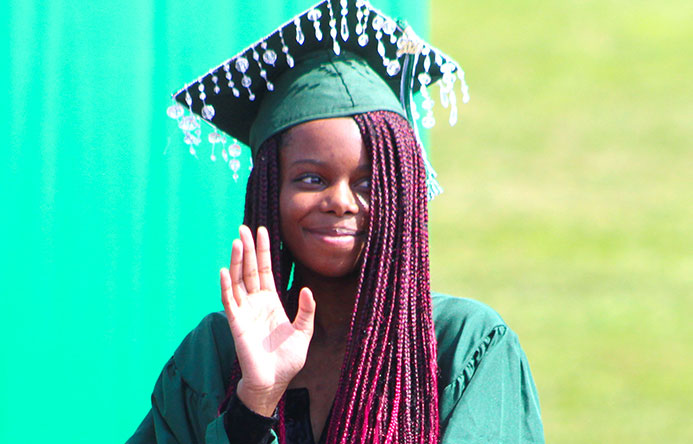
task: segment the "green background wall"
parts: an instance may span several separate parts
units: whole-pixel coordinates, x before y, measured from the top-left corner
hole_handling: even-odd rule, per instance
[[[184,335],[208,312],[219,310],[218,269],[226,264],[241,215],[244,186],[233,182],[229,168],[220,162],[212,163],[201,147],[199,161],[187,153],[179,131],[165,113],[171,92],[315,3],[311,0],[216,1],[96,0],[90,2],[17,0],[3,6],[6,25],[0,31],[8,52],[0,76],[4,88],[2,121],[5,142],[0,150],[0,323],[2,330],[2,357],[0,361],[0,443],[119,443],[128,438],[146,412],[156,375]],[[420,0],[376,1],[377,8],[405,18],[422,34],[427,32],[428,5]]]

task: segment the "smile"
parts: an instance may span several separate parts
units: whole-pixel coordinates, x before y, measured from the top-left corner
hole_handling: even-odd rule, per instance
[[[365,233],[362,231],[344,227],[325,227],[323,228],[308,228],[305,230],[313,234],[329,236],[359,236]]]
[[[325,243],[337,246],[353,246],[354,242],[359,240],[360,237],[364,236],[364,231],[357,230],[349,228],[335,227],[325,227],[323,228],[306,228],[305,232],[311,236]]]

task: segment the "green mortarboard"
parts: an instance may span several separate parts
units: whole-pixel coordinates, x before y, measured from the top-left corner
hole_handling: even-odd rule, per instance
[[[442,79],[440,91],[441,103],[450,109],[450,123],[454,125],[457,119],[455,84],[459,78],[464,103],[469,99],[463,71],[456,62],[418,37],[404,22],[397,22],[374,8],[366,0],[324,0],[280,27],[272,33],[208,72],[174,94],[175,104],[168,108],[168,115],[176,119],[192,152],[201,141],[200,119],[216,127],[208,136],[209,142],[224,144],[222,153],[235,173],[239,166],[237,156],[240,151],[236,142],[226,150],[226,138],[218,129],[250,147],[254,155],[262,142],[271,136],[297,124],[321,118],[341,117],[377,110],[393,111],[407,118],[416,131],[418,120],[427,129],[435,124],[432,109],[434,103],[428,92],[428,86]],[[422,148],[427,170],[430,199],[441,191]],[[425,116],[420,115],[412,98],[414,92],[422,92]]]

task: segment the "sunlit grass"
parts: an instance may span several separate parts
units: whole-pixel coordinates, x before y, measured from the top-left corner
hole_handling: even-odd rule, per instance
[[[433,285],[436,289],[481,300],[496,308],[519,334],[529,357],[541,397],[547,442],[566,443],[599,442],[691,442],[693,435],[693,327],[688,319],[693,311],[693,97],[693,26],[693,3],[685,1],[491,1],[479,3],[433,0],[433,40],[464,65],[472,94],[472,103],[462,108],[459,127],[447,128],[445,110],[437,109],[439,122],[432,136],[432,156],[446,193],[431,204]]]

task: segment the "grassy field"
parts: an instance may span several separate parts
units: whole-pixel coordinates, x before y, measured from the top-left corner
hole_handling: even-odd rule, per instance
[[[693,443],[693,303],[693,56],[693,1],[677,0],[659,2],[604,0],[459,2],[448,0],[432,0],[432,40],[460,61],[466,71],[473,101],[461,109],[459,126],[449,129],[444,109],[437,109],[438,124],[432,136],[433,160],[446,192],[431,205],[433,286],[438,290],[478,299],[495,307],[519,334],[531,363],[541,398],[547,443],[650,442]]]

